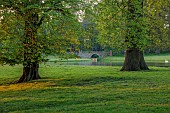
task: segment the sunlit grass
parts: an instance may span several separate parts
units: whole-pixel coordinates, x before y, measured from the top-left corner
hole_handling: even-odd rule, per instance
[[[0,113],[4,113],[8,112],[13,113],[26,113],[24,112],[33,113],[170,113],[170,68],[150,67],[151,71],[129,72],[121,72],[118,70],[122,67],[113,67],[109,66],[105,67],[97,66],[49,66],[40,65],[40,74],[42,79],[37,81],[33,81],[26,83],[15,84],[13,81],[17,81],[21,74],[22,70],[22,66],[18,65],[13,67],[8,66],[0,67],[1,70],[0,75]]]
[[[41,89],[46,87],[50,85],[52,85],[52,83],[48,82],[34,82],[32,83],[27,83],[15,84],[1,85],[0,87],[0,91],[17,91],[21,90],[36,89]]]

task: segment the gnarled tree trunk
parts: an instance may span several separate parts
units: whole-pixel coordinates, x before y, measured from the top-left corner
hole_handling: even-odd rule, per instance
[[[122,68],[121,71],[134,71],[145,70],[149,70],[149,69],[145,62],[143,52],[135,48],[131,48],[131,49],[126,50],[124,63]]]
[[[23,73],[21,77],[18,82],[18,83],[25,82],[33,80],[41,79],[40,78],[38,71],[39,69],[39,64],[35,62],[32,63],[28,63],[28,64],[23,66]]]

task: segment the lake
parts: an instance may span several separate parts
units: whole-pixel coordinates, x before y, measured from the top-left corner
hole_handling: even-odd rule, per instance
[[[93,60],[89,60],[87,61],[73,61],[69,62],[71,61],[66,62],[68,61],[60,62],[55,62],[57,63],[51,62],[47,62],[47,64],[52,65],[79,65],[94,66],[122,66],[123,64],[123,62],[116,62],[118,61],[114,62],[106,62],[96,61],[94,62]],[[148,66],[152,66],[163,67],[170,67],[170,63],[158,62],[146,62]]]

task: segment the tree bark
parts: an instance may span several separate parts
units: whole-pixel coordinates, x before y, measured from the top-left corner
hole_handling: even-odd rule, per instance
[[[149,69],[144,59],[144,56],[143,51],[139,51],[140,57],[139,63],[141,71],[142,70],[149,70]]]
[[[145,62],[143,52],[135,48],[131,48],[131,49],[126,50],[124,63],[122,69],[121,67],[121,71],[134,71],[145,70],[149,70],[149,69]]]
[[[18,83],[27,82],[32,80],[36,80],[41,78],[39,75],[39,71],[38,73],[39,68],[39,64],[35,62],[31,63],[27,63],[29,64],[23,66],[23,73],[19,80],[18,79]]]
[[[39,21],[38,16],[38,14],[30,12],[32,13],[30,14],[26,14],[25,21],[24,38],[23,42],[24,50],[24,56],[23,69],[23,73],[19,80],[18,79],[18,83],[25,82],[33,80],[39,79],[41,78],[39,74],[39,63],[38,58],[40,57],[40,53],[38,52],[37,39],[36,34],[37,36],[37,31],[39,26],[38,19]]]

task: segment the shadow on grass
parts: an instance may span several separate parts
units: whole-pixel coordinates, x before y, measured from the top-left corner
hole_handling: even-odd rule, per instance
[[[100,84],[105,83],[115,83],[120,82],[135,81],[139,81],[140,78],[130,77],[115,77],[108,76],[104,77],[96,77],[80,79],[79,78],[75,79],[52,79],[52,81],[50,81],[54,84],[51,86],[88,86]],[[47,78],[46,80],[48,80]]]

